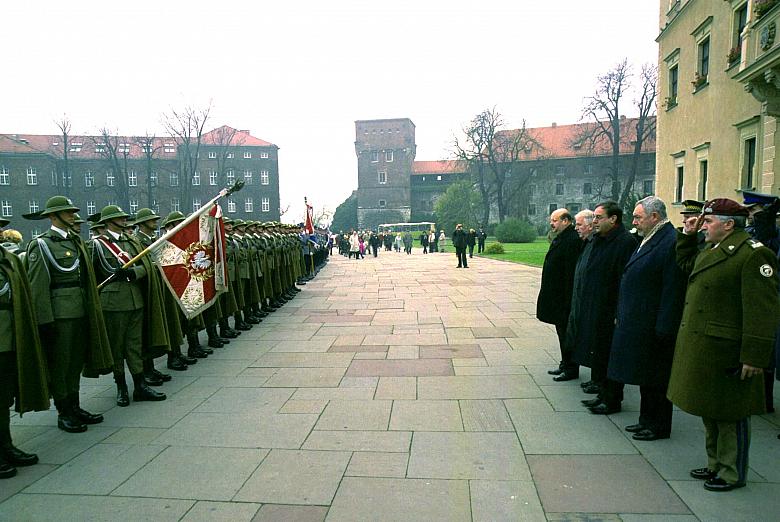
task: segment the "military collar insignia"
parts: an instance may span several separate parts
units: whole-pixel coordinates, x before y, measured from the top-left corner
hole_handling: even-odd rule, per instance
[[[760,266],[759,270],[762,276],[763,276],[767,278],[773,277],[772,276],[774,272],[772,267],[768,264],[764,264]]]

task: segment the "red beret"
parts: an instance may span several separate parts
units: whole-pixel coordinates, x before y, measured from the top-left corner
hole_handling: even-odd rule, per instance
[[[746,207],[733,200],[726,198],[719,198],[708,201],[705,205],[703,212],[704,214],[708,214],[724,216],[749,216],[749,211]]]

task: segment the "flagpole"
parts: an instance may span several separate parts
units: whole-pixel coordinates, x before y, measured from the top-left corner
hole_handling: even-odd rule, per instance
[[[127,262],[120,268],[124,269],[134,264],[143,257],[147,255],[163,242],[167,240],[183,228],[209,210],[214,203],[221,198],[229,195],[240,190],[244,185],[243,180],[238,180],[231,188],[223,188],[217,195],[195,212],[176,225],[173,229],[166,233]],[[96,288],[99,290],[114,278],[116,274],[111,274],[108,278],[99,284]]]

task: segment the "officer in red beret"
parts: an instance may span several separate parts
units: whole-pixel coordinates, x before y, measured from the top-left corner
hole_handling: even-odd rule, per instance
[[[751,415],[766,413],[763,386],[763,368],[769,367],[780,310],[778,291],[777,258],[773,252],[744,231],[749,210],[732,199],[720,198],[707,202],[695,226],[678,233],[676,252],[678,264],[689,275],[684,311],[677,339],[667,397],[681,409],[702,418],[705,428],[705,442],[708,459],[708,466],[690,471],[692,477],[703,480],[705,489],[713,491],[728,491],[745,485],[748,468]],[[701,228],[708,245],[701,251],[697,248],[696,233]]]

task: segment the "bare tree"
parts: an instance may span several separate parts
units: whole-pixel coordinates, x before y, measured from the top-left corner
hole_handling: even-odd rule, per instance
[[[52,151],[58,159],[55,169],[55,173],[61,173],[62,184],[63,188],[63,195],[70,196],[72,181],[69,156],[70,150],[70,142],[72,125],[68,115],[64,115],[60,118],[55,120],[55,124],[59,130],[59,135],[61,138],[62,149],[57,148]]]
[[[227,186],[227,181],[226,177],[228,171],[234,168],[234,155],[235,147],[243,145],[245,139],[244,135],[239,133],[238,130],[226,125],[224,125],[209,133],[210,139],[208,145],[215,147],[217,166],[217,182],[219,186]]]
[[[612,159],[609,177],[611,182],[610,197],[624,207],[631,194],[638,167],[639,157],[646,140],[655,135],[655,112],[657,93],[657,68],[652,65],[644,65],[640,76],[641,85],[638,90],[638,97],[634,102],[639,115],[636,119],[626,120],[622,112],[626,98],[632,91],[632,72],[626,58],[611,70],[597,78],[597,85],[595,93],[587,98],[583,111],[582,118],[592,123],[581,137],[581,144],[587,144],[594,150],[606,144],[610,150]],[[633,145],[631,166],[625,174],[621,168],[621,147],[629,143]]]
[[[176,140],[179,147],[179,154],[182,179],[180,184],[182,199],[186,204],[192,200],[192,183],[194,176],[198,169],[198,163],[201,144],[205,126],[208,120],[212,106],[210,101],[205,108],[196,108],[188,106],[180,110],[172,108],[169,113],[163,116],[163,125],[170,136]]]
[[[113,175],[113,185],[106,183],[107,189],[113,192],[116,197],[117,204],[128,210],[130,201],[128,171],[128,163],[130,152],[131,140],[112,131],[108,127],[103,127],[98,132],[98,136],[92,138],[96,153],[101,159],[107,169],[107,175]]]
[[[140,148],[144,158],[144,167],[146,179],[146,185],[147,207],[151,209],[154,207],[155,196],[155,190],[157,181],[155,174],[155,162],[162,147],[159,139],[155,136],[147,132],[145,135],[134,138],[134,143]]]
[[[462,141],[456,137],[453,144],[455,157],[467,164],[474,184],[478,190],[482,201],[482,224],[487,225],[490,214],[490,209],[493,198],[489,176],[489,163],[486,151],[488,144],[492,143],[498,126],[502,123],[500,114],[494,108],[485,110],[476,116],[462,131],[465,136]]]

